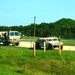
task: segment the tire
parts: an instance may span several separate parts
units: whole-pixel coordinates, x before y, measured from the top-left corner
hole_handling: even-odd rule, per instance
[[[19,42],[14,45],[18,46],[19,44]]]
[[[36,49],[41,49],[41,48],[38,42],[36,42]]]
[[[63,45],[61,45],[61,51],[63,49]]]
[[[48,44],[47,50],[48,49],[54,49],[52,45],[53,44]]]
[[[9,41],[6,40],[4,43],[5,46],[8,46],[9,45]]]

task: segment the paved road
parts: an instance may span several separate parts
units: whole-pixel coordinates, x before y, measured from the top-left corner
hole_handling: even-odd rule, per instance
[[[32,48],[33,47],[33,43],[35,42],[20,42],[19,46],[22,47]],[[71,50],[75,51],[75,46],[63,46],[63,50],[68,50],[73,51]]]
[[[20,42],[19,45],[20,47],[24,47],[31,48],[33,47],[33,43],[35,42]]]

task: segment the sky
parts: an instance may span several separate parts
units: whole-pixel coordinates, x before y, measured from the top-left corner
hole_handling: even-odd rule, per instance
[[[0,26],[19,26],[21,25],[26,26],[30,24],[34,23],[34,17],[36,17],[36,21],[35,19],[36,24],[39,24],[43,22],[49,23],[54,22],[62,18],[70,18],[74,20],[75,20],[75,0],[0,0]]]

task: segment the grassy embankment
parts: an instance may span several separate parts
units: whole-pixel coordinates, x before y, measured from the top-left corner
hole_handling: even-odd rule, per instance
[[[75,75],[75,52],[73,51],[62,51],[62,55],[61,56],[59,55],[57,50],[47,50],[45,54],[43,51],[44,50],[37,50],[36,57],[33,57],[33,50],[31,49],[17,47],[11,46],[0,46],[0,75]]]

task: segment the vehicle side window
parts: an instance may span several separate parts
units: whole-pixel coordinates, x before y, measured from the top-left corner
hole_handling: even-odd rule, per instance
[[[49,39],[49,41],[52,41],[52,39]]]
[[[53,39],[53,41],[57,41],[57,39]]]
[[[14,36],[14,34],[15,33],[11,32],[10,31],[9,36]]]

